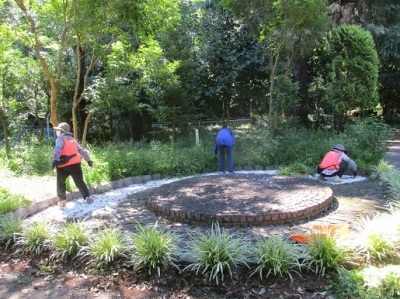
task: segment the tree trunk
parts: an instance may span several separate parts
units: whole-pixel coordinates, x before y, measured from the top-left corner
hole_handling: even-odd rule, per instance
[[[9,135],[8,122],[5,114],[3,110],[1,108],[0,111],[0,121],[2,122],[3,126],[4,141],[5,145],[6,155],[7,159],[10,159],[11,157],[11,149],[9,139]]]
[[[92,117],[93,113],[94,112],[90,111],[87,116],[85,120],[83,131],[82,144],[83,147],[85,147],[86,143],[88,129],[88,125],[91,117]]]

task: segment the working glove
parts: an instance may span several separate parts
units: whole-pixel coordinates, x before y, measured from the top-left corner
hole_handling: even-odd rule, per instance
[[[356,177],[358,173],[357,170],[353,170],[353,176]]]
[[[214,161],[215,161],[219,160],[218,159],[217,155],[214,155],[214,159],[213,157]]]
[[[52,163],[52,167],[53,169],[56,168],[59,162],[60,161],[53,160]]]
[[[89,160],[88,162],[87,162],[90,167],[93,167],[93,162]]]

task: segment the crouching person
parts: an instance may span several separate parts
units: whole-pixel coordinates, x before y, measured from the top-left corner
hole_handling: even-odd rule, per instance
[[[66,180],[70,175],[78,188],[82,196],[89,205],[94,201],[90,196],[88,188],[83,179],[83,175],[81,165],[81,159],[79,155],[81,155],[91,168],[93,166],[93,162],[91,161],[87,151],[82,148],[76,140],[72,137],[72,133],[70,131],[70,126],[64,122],[53,128],[57,136],[53,153],[53,158],[52,167],[57,169],[57,195],[59,199],[58,205],[62,207],[66,206]]]
[[[336,144],[324,157],[321,163],[317,167],[317,173],[319,174],[319,178],[323,180],[326,177],[335,177],[335,181],[339,181],[349,166],[352,171],[354,177],[357,176],[357,166],[355,162],[348,156],[344,145],[340,144]]]

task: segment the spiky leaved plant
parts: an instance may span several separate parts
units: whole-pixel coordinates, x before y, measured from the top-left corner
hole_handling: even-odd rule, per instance
[[[107,227],[99,230],[91,236],[89,240],[87,245],[82,248],[82,258],[86,258],[89,259],[88,264],[94,265],[98,268],[105,266],[111,263],[120,257],[124,256],[126,250],[126,246],[125,239],[121,235],[119,228]]]
[[[14,216],[9,216],[3,215],[1,216],[0,217],[0,243],[5,245],[7,247],[6,248],[10,245],[16,242],[17,238],[17,236],[21,234],[22,230],[22,224],[23,222],[21,218]]]
[[[66,222],[59,227],[52,240],[52,251],[51,258],[56,259],[60,258],[61,259],[71,258],[75,257],[78,253],[81,247],[87,245],[89,232],[87,227],[84,223],[80,222]]]
[[[320,232],[314,232],[307,242],[306,247],[306,251],[308,255],[307,259],[308,269],[313,271],[317,274],[324,276],[328,270],[340,271],[345,265],[353,262],[354,255],[352,251],[345,247],[338,244],[334,236],[327,233],[322,235]]]
[[[24,223],[22,231],[20,235],[19,235],[14,245],[18,247],[17,252],[22,251],[27,252],[31,252],[37,255],[39,255],[51,248],[51,241],[55,226],[52,222],[48,221],[39,221],[31,223]]]
[[[257,261],[257,267],[252,271],[251,275],[259,274],[260,278],[272,276],[278,276],[282,277],[286,274],[292,281],[292,277],[291,273],[296,273],[300,275],[300,271],[305,264],[300,260],[304,258],[304,253],[301,247],[286,240],[279,236],[272,236],[267,239],[263,238],[258,238],[254,251],[254,255]]]
[[[208,276],[210,281],[214,279],[218,285],[220,280],[223,281],[226,273],[228,273],[232,279],[234,268],[243,265],[249,267],[247,263],[249,258],[248,245],[248,239],[244,237],[238,238],[231,234],[226,229],[221,229],[218,223],[212,225],[211,230],[197,235],[190,235],[191,241],[188,251],[195,261],[190,263],[184,270],[196,271],[196,275],[200,272],[204,275]]]
[[[396,210],[392,210],[392,213],[385,213],[376,215],[372,217],[364,217],[355,222],[354,226],[358,233],[353,242],[352,242],[357,251],[366,261],[377,260],[381,260],[385,258],[395,257],[399,255],[400,235],[399,229],[400,225],[399,214]]]
[[[177,267],[177,258],[175,252],[174,252],[177,247],[177,236],[170,232],[167,232],[163,229],[157,228],[157,222],[153,227],[146,228],[138,223],[137,232],[132,235],[132,248],[129,257],[129,262],[134,266],[135,270],[143,268],[148,269],[150,275],[152,270],[156,270],[158,275],[160,276],[161,268],[165,268],[171,265]]]

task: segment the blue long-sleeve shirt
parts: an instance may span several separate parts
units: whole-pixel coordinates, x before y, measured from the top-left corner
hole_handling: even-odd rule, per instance
[[[232,130],[228,128],[222,128],[218,133],[216,137],[216,144],[214,152],[215,156],[216,155],[218,151],[218,146],[221,145],[229,146],[231,147],[235,145],[235,137]]]

